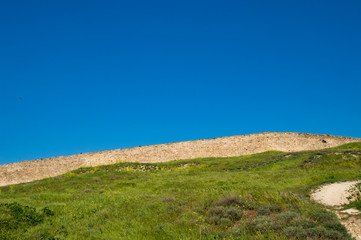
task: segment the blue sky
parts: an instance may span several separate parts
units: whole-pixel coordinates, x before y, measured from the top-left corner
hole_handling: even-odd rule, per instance
[[[289,131],[361,137],[361,26],[361,1],[305,1],[186,1],[44,1],[0,1],[0,164],[63,155],[144,145],[271,131]]]

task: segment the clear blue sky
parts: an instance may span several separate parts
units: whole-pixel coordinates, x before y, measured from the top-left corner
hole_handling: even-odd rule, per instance
[[[27,1],[0,1],[0,164],[63,155],[144,145],[271,131],[291,131],[361,137],[361,2],[357,0],[247,1],[81,1],[71,0]]]

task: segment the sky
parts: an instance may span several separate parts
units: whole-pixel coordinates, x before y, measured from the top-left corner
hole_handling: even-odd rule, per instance
[[[361,1],[309,0],[200,1],[196,0],[168,1],[128,1],[26,0],[11,1],[0,1],[0,164],[65,155],[138,146],[264,132],[299,132],[361,137]]]

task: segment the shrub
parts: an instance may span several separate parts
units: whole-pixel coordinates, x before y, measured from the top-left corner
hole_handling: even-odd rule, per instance
[[[347,229],[339,222],[337,221],[330,221],[332,222],[327,222],[323,224],[324,227],[329,230],[333,230],[343,233],[347,233]]]
[[[312,228],[316,227],[318,225],[314,222],[306,219],[301,219],[297,221],[296,220],[295,225],[296,225],[300,226],[305,229]]]
[[[210,222],[212,223],[217,222],[219,221],[215,221],[215,219],[226,218],[231,219],[229,220],[235,221],[240,219],[242,215],[240,210],[238,208],[234,207],[227,208],[219,206],[216,206],[209,209],[208,214],[210,217],[210,219],[214,216],[213,220],[210,220]]]
[[[269,208],[267,207],[262,207],[258,209],[257,212],[258,215],[270,215],[271,212]]]
[[[27,206],[23,206],[16,202],[11,203],[6,203],[0,204],[0,229],[5,230],[16,229],[20,227],[29,226],[34,226],[42,222],[46,216],[53,216],[54,212],[47,207],[43,208],[40,212],[41,213],[37,212],[35,208]]]
[[[262,216],[258,217],[251,222],[248,227],[249,229],[250,230],[254,232],[255,231],[267,231],[273,228],[273,223],[271,219],[269,217],[265,216]]]
[[[272,212],[278,213],[282,211],[282,206],[278,204],[273,204],[269,206],[269,210]]]
[[[316,227],[312,228],[306,229],[306,233],[308,237],[314,238],[319,239],[317,238],[322,238],[325,234],[325,229],[321,227]]]
[[[223,226],[231,226],[232,225],[232,221],[228,218],[222,218],[221,217],[220,222]]]
[[[316,209],[311,213],[311,217],[317,222],[322,224],[328,222],[332,222],[337,219],[336,215],[333,213],[323,209]]]
[[[339,232],[335,230],[326,230],[324,234],[326,238],[327,237],[328,239],[337,240],[341,240],[345,239],[343,235],[344,234],[342,234]]]
[[[244,198],[240,198],[239,196],[235,195],[228,195],[218,200],[215,205],[217,206],[221,206],[228,207],[235,206],[243,208],[243,209],[252,210],[255,208],[255,204],[250,199]]]
[[[221,221],[220,217],[216,216],[213,216],[209,218],[209,222],[210,224],[219,225],[220,223],[220,219]]]
[[[210,216],[214,216],[223,217],[225,214],[225,209],[224,207],[216,206],[209,209],[209,214]]]
[[[239,208],[240,206],[242,209],[249,210],[254,210],[255,208],[256,207],[254,202],[246,198],[241,198],[238,204]]]
[[[234,221],[240,219],[241,217],[241,213],[239,209],[235,207],[232,207],[225,210],[225,216],[229,218]]]
[[[306,231],[301,227],[300,227],[291,226],[284,229],[284,233],[287,237],[291,238],[302,239],[306,237]]]
[[[239,205],[240,201],[240,200],[239,196],[235,195],[228,195],[218,200],[216,203],[217,206],[224,206]]]
[[[298,214],[292,211],[286,211],[282,213],[281,213],[276,216],[276,220],[280,221],[287,224],[293,223],[292,222],[298,215]]]
[[[47,207],[44,207],[42,210],[43,214],[46,216],[54,216],[54,212]]]

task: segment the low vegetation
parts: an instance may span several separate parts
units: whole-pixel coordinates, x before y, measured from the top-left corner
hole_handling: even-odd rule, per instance
[[[354,208],[360,211],[361,211],[361,183],[357,183],[359,184],[356,184],[356,187],[349,197],[349,200],[352,202],[349,204],[345,205],[344,209],[353,208]]]
[[[351,239],[344,226],[340,224],[336,216],[319,205],[310,201],[308,194],[311,189],[323,183],[361,179],[361,143],[351,143],[333,149],[292,153],[272,152],[229,158],[212,158],[185,160],[154,164],[123,163],[91,168],[81,168],[60,176],[30,183],[0,187],[0,239],[168,239],[337,239]],[[350,205],[360,208],[360,198]]]

